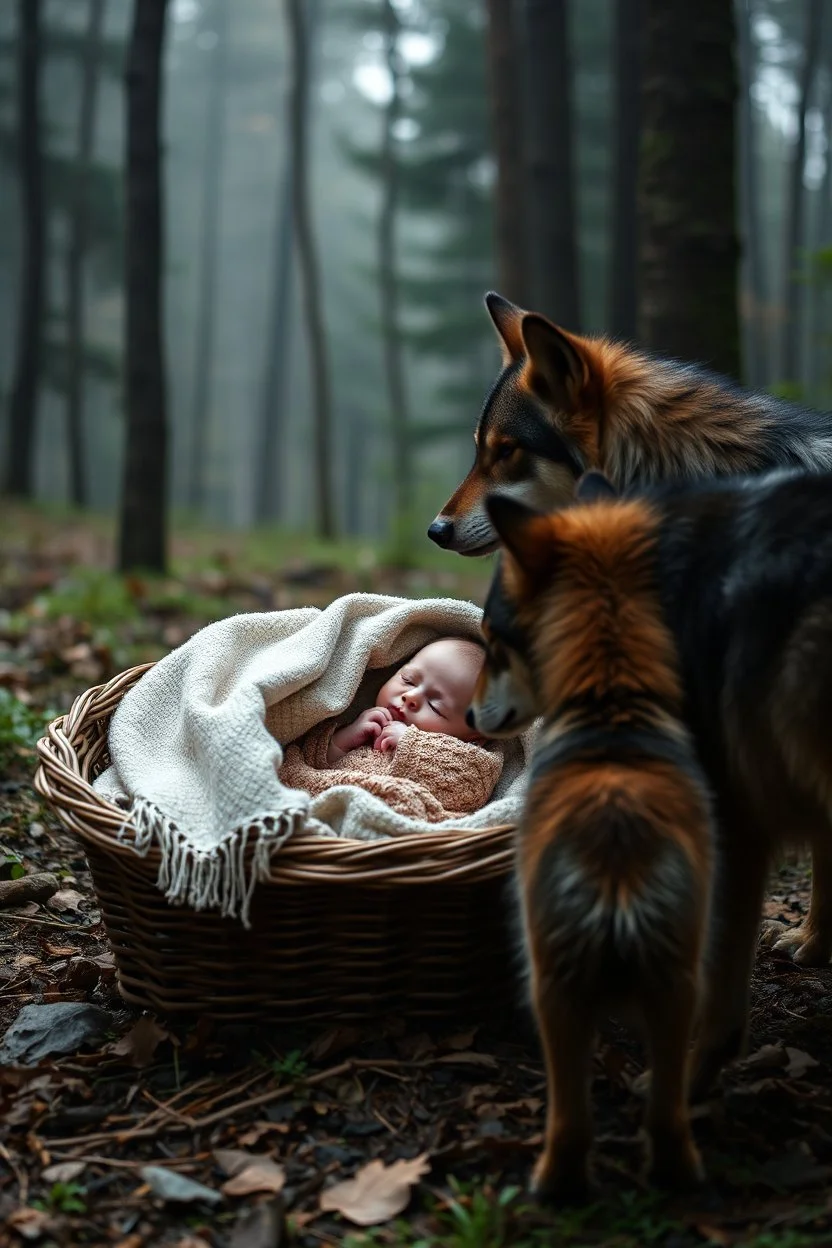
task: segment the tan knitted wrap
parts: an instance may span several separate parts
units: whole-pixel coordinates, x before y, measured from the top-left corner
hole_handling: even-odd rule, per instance
[[[287,748],[279,776],[284,785],[317,795],[337,785],[355,785],[375,795],[400,814],[433,823],[473,813],[488,802],[502,771],[503,759],[498,746],[485,747],[460,740],[444,733],[429,733],[408,725],[393,752],[383,753],[367,746],[348,751],[335,767],[327,764],[327,750],[336,725],[333,721],[327,721]]]

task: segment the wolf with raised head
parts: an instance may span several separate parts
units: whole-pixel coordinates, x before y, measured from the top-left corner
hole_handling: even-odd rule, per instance
[[[496,536],[485,507],[486,494],[497,491],[545,512],[567,503],[582,472],[600,469],[618,488],[674,479],[687,480],[763,472],[780,466],[832,471],[832,417],[742,387],[701,367],[653,356],[612,338],[580,336],[561,329],[539,314],[524,311],[492,292],[485,299],[502,348],[503,368],[486,400],[475,433],[475,465],[430,526],[428,534],[440,546],[465,555],[482,555],[496,548]]]

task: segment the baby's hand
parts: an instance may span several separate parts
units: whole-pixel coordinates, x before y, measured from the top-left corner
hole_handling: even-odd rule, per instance
[[[394,752],[408,725],[401,722],[390,720],[382,730],[374,743],[374,750],[384,753]]]
[[[329,764],[339,761],[346,752],[377,741],[385,727],[389,725],[392,718],[389,711],[380,707],[374,707],[361,713],[353,723],[336,731],[331,739],[328,755]]]

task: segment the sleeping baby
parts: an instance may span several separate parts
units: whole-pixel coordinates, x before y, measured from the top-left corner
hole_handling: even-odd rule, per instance
[[[476,642],[465,638],[443,638],[422,648],[382,686],[374,707],[361,713],[353,722],[336,730],[330,719],[287,747],[279,776],[284,784],[316,795],[336,785],[356,785],[378,796],[395,810],[414,819],[438,822],[473,813],[488,802],[502,770],[502,755],[498,742],[488,744],[466,725],[465,717],[484,658],[483,648]]]

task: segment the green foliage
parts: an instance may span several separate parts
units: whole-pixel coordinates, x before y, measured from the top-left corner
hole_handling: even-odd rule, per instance
[[[46,1201],[32,1201],[32,1207],[40,1209],[47,1209],[66,1214],[76,1213],[81,1214],[86,1213],[87,1209],[86,1197],[86,1188],[76,1183],[67,1183],[57,1182],[51,1187]]]
[[[75,567],[69,576],[50,592],[42,595],[37,600],[38,607],[47,618],[54,619],[66,615],[85,621],[91,625],[109,626],[134,620],[139,614],[136,602],[123,577],[99,569]]]
[[[46,725],[56,714],[55,710],[37,711],[30,708],[5,687],[0,687],[0,769],[6,767],[16,758],[34,749],[36,742],[43,733]],[[12,878],[16,878],[13,871]]]

